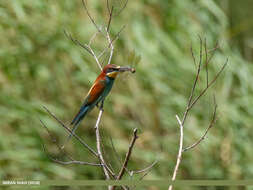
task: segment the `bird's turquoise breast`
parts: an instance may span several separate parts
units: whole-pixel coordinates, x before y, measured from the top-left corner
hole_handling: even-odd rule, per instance
[[[108,95],[112,88],[114,81],[115,80],[109,77],[106,77],[106,86],[104,92],[102,94],[102,99],[103,99]]]

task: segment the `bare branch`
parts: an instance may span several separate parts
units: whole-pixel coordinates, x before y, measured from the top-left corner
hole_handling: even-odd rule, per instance
[[[148,170],[149,170],[154,166],[156,165],[158,161],[157,160],[155,161],[149,166],[141,170],[133,171],[130,172],[133,174],[137,174],[145,172]]]
[[[217,105],[215,101],[214,100],[214,103],[215,105],[213,114],[212,119],[208,127],[205,131],[203,135],[201,136],[199,140],[194,143],[190,146],[187,147],[183,149],[183,152],[187,151],[194,148],[199,144],[205,139],[208,132],[214,125],[217,119],[216,118]],[[215,98],[213,99],[215,100]]]
[[[122,165],[120,164],[124,164],[123,163],[118,153],[119,152],[117,152],[115,147],[111,136],[110,135],[110,140],[112,148],[113,151],[116,157],[118,162],[117,162],[119,167],[120,166]]]
[[[91,47],[89,47],[89,49],[91,52],[91,53],[95,60],[101,71],[103,70],[103,69],[97,57]]]
[[[200,94],[192,101],[192,104],[188,107],[190,110],[199,99],[202,95],[203,96],[208,89],[208,88],[212,86],[220,75],[225,68],[228,62],[228,58],[220,70],[215,76],[212,81],[208,84],[206,88],[202,90]]]
[[[93,155],[97,157],[98,157],[98,153],[95,151],[86,143],[77,135],[74,133],[71,132],[73,131],[69,128],[60,120],[52,113],[46,108],[48,107],[43,106],[44,109],[59,123],[68,133],[73,135],[83,146],[89,150],[92,154]]]
[[[58,160],[58,159],[53,157],[48,154],[44,145],[43,144],[43,149],[48,158],[53,161],[60,164],[65,165],[76,164],[83,165],[98,166],[102,166],[102,164],[93,163],[80,161],[74,160],[68,161],[64,161]]]
[[[70,35],[65,29],[64,32],[65,36],[71,40],[71,41],[77,45],[78,45],[83,48],[89,53],[92,55],[93,55],[92,52],[91,52],[89,47],[87,46],[89,45],[83,44],[78,40],[72,37],[71,33]]]
[[[114,6],[113,8],[113,5],[110,12],[109,10],[109,19],[106,30],[107,32],[108,34],[109,32],[110,26],[112,19],[112,15]],[[108,1],[107,0],[107,2],[108,2]]]
[[[108,64],[112,63],[111,62],[114,50],[114,47],[111,41],[110,35],[109,34],[107,30],[107,39],[110,45],[110,50],[111,48],[110,54],[109,61],[108,59]]]
[[[43,145],[42,143],[43,149],[48,158],[53,161],[57,163],[66,165],[73,164],[87,165],[94,166],[103,166],[100,164],[87,162],[79,161],[75,160],[70,156],[62,149],[60,147],[56,140],[51,133],[44,123],[43,123],[41,119],[40,121],[42,125],[46,130],[50,137],[52,142],[56,145],[58,149],[60,153],[61,152],[72,161],[62,161],[55,158],[49,155],[49,153],[47,153],[44,143]]]
[[[103,166],[103,170],[107,180],[111,179],[110,178],[110,174],[109,173],[113,174],[114,177],[114,174],[113,173],[105,163],[102,153],[101,148],[101,142],[99,130],[99,124],[103,113],[103,109],[101,108],[99,112],[99,113],[96,123],[95,127],[96,135],[96,140],[97,148],[98,156],[100,160],[104,165]]]
[[[134,146],[136,139],[138,138],[137,133],[137,128],[134,129],[133,137],[130,144],[128,151],[126,154],[126,156],[124,162],[120,171],[117,177],[117,180],[120,180],[124,174],[125,170],[125,167],[126,169],[128,164],[132,151],[132,150]]]
[[[206,65],[205,63],[206,73],[206,85],[207,87],[209,82],[208,81],[208,61],[207,63],[208,59],[207,46],[206,41],[206,37],[205,39],[204,45],[205,51],[205,59]]]
[[[95,27],[96,27],[97,31],[104,35],[103,33],[95,22],[93,18],[91,16],[86,5],[86,0],[82,0],[82,3],[85,10],[89,18]]]
[[[202,55],[202,41],[200,37],[200,57],[198,66],[196,75],[193,85],[188,101],[187,107],[186,108],[186,112],[185,110],[184,115],[182,121],[182,125],[184,125],[186,119],[189,111],[190,110],[189,107],[192,101],[193,96],[194,94],[198,79],[199,79],[200,71],[201,71]],[[192,50],[192,49],[191,47],[191,51],[194,62],[196,65],[196,62],[194,54]]]
[[[64,30],[65,35],[73,42],[78,45],[85,49],[86,51],[92,55],[101,71],[102,71],[102,67],[96,55],[95,54],[95,53],[91,47],[89,46],[91,45],[83,44],[78,40],[74,38],[73,38],[71,34],[69,34]],[[94,39],[97,34],[98,33],[95,33],[90,40],[89,44],[91,44],[92,40]]]
[[[88,46],[90,47],[93,41],[96,37],[99,32],[95,32],[91,38],[90,39]]]
[[[112,43],[113,45],[113,41],[114,43],[119,37],[121,32],[124,30],[125,26],[125,24],[116,35],[111,41],[111,44],[110,42],[109,45],[98,55],[98,59],[100,59],[104,54],[111,46]]]
[[[179,124],[180,128],[180,137],[179,148],[177,157],[177,161],[175,166],[172,178],[172,180],[173,182],[176,178],[177,173],[182,157],[183,141],[183,125],[181,121],[178,116],[177,114],[176,117],[176,118]],[[172,190],[173,186],[171,185],[170,185],[168,190]]]
[[[125,4],[123,6],[116,15],[113,16],[118,16],[120,13],[121,15],[121,13],[125,8],[127,6],[128,0],[126,0]]]
[[[120,171],[117,177],[116,176],[116,180],[120,180],[124,174],[126,170],[128,164],[132,151],[133,148],[137,138],[138,138],[137,133],[138,129],[137,131],[137,128],[135,128],[133,134],[133,136],[131,142],[129,146],[128,153],[127,151],[126,156]],[[112,186],[111,190],[114,190],[116,186]]]

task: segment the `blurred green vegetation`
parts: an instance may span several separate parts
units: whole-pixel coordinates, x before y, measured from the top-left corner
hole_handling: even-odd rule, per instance
[[[111,149],[110,135],[119,154],[123,158],[128,148],[133,129],[137,127],[140,132],[129,166],[130,169],[141,169],[157,159],[159,162],[145,179],[158,179],[170,177],[175,164],[179,138],[179,129],[174,114],[182,115],[190,92],[195,70],[190,51],[191,43],[197,56],[199,49],[198,34],[207,40],[208,48],[212,49],[218,39],[221,49],[217,51],[210,66],[210,76],[214,75],[229,57],[229,64],[217,82],[196,106],[186,122],[185,131],[185,145],[189,145],[200,137],[208,125],[213,110],[212,95],[216,95],[218,107],[218,121],[208,134],[208,138],[195,149],[184,154],[178,179],[249,179],[253,177],[253,157],[252,152],[253,124],[253,69],[251,56],[244,51],[249,45],[236,43],[251,38],[250,34],[235,39],[231,37],[232,29],[231,21],[235,13],[229,15],[224,4],[219,5],[215,0],[204,1],[198,0],[184,1],[143,0],[139,1],[130,1],[124,11],[112,21],[112,34],[116,34],[122,24],[128,24],[115,45],[115,52],[112,63],[120,65],[131,65],[132,55],[141,56],[141,62],[136,65],[136,74],[122,74],[117,80],[111,93],[106,100],[101,125],[105,147],[107,151],[107,159],[112,160],[112,166],[118,167],[116,157]],[[46,106],[64,122],[69,123],[78,109],[89,88],[100,71],[90,55],[67,39],[63,32],[64,28],[82,42],[87,42],[96,30],[87,17],[80,1],[58,0],[49,1],[45,0],[24,0],[12,1],[0,0],[0,145],[0,179],[104,179],[100,168],[75,165],[64,166],[51,162],[43,153],[41,145],[43,141],[51,153],[57,156],[57,149],[52,144],[45,130],[41,127],[39,119],[43,120],[61,143],[67,134],[43,109],[42,105]],[[94,126],[99,109],[95,109],[85,119],[77,131],[91,146],[95,147]],[[94,0],[89,2],[89,9],[100,25],[108,20],[106,5],[104,1]],[[78,160],[93,161],[93,157],[74,140],[66,149]],[[98,52],[103,49],[105,42],[99,38],[92,45]],[[205,86],[205,74],[198,82],[201,88]]]

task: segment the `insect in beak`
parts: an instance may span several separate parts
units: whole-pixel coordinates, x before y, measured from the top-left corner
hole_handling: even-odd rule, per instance
[[[121,66],[117,67],[118,71],[121,72],[130,71],[128,72],[134,73],[135,71],[135,69],[128,66]]]

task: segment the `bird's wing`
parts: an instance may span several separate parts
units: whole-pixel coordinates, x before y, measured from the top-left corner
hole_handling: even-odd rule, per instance
[[[90,89],[87,96],[86,97],[83,103],[78,112],[75,116],[71,123],[73,125],[77,126],[81,120],[82,120],[89,110],[93,108],[92,104],[96,102],[103,92],[105,88],[105,81],[103,80],[96,80],[92,87]]]
[[[106,85],[105,82],[105,80],[97,80],[90,89],[87,96],[85,100],[85,104],[89,105],[92,104],[100,97],[104,90]]]

